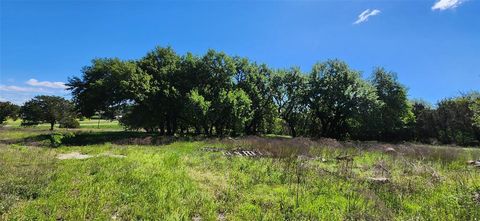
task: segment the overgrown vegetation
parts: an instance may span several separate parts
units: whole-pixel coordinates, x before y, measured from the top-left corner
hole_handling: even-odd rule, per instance
[[[263,138],[252,136],[239,139],[210,139],[198,142],[184,141],[173,141],[161,146],[112,144],[97,138],[97,144],[84,146],[60,146],[56,148],[48,148],[48,143],[35,147],[26,147],[16,144],[0,145],[0,215],[2,220],[88,219],[147,220],[151,219],[176,220],[379,220],[472,220],[480,218],[480,174],[478,168],[466,164],[467,160],[480,158],[480,150],[474,149],[406,144],[396,145],[374,142],[341,142],[331,139],[312,140],[305,138]],[[93,158],[57,160],[56,155],[77,152]],[[225,155],[226,152],[251,150],[260,154],[255,156]],[[83,135],[87,139],[89,133],[85,131]],[[109,157],[114,154],[125,157]]]

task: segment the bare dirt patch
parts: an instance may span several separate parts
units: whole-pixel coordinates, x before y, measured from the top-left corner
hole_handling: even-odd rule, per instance
[[[74,152],[70,153],[62,154],[57,155],[57,159],[61,160],[74,159],[86,159],[94,157],[99,157],[103,156],[117,158],[123,158],[127,157],[124,155],[120,155],[114,154],[110,152],[100,153],[102,154],[94,155],[82,154],[78,152]]]
[[[93,157],[92,155],[80,154],[82,153],[76,152],[71,152],[73,153],[59,154],[57,157],[57,159],[63,160],[72,159],[85,159]]]

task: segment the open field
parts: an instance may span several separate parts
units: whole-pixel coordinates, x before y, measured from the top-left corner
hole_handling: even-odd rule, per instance
[[[58,148],[50,148],[49,131],[42,128],[20,128],[13,126],[0,129],[0,214],[2,220],[193,220],[478,220],[480,216],[480,169],[466,164],[467,160],[480,159],[480,149],[414,145],[410,144],[393,145],[376,143],[342,143],[332,140],[314,141],[304,138],[265,137],[247,137],[239,139],[210,139],[187,137],[168,138],[149,135],[145,133],[124,132],[107,129],[99,130],[83,129],[75,131],[77,135],[61,137],[62,142]],[[68,132],[63,129],[55,132]]]
[[[103,129],[110,130],[122,130],[123,128],[119,123],[117,120],[91,119],[86,119],[84,120],[79,121],[81,130],[82,129],[86,129],[99,130]],[[22,127],[21,126],[21,120],[19,119],[15,121],[8,119],[5,123],[5,127],[12,128],[24,128]],[[30,128],[41,129],[49,129],[50,127],[49,123],[44,123]],[[58,123],[54,126],[58,129]]]

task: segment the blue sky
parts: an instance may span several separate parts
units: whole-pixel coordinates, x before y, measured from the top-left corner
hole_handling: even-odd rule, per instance
[[[231,55],[245,56],[260,63],[265,63],[276,69],[297,66],[308,72],[315,62],[335,58],[345,60],[352,68],[363,72],[363,77],[368,78],[375,66],[382,66],[397,73],[400,80],[409,90],[409,98],[421,98],[433,103],[442,98],[455,96],[462,92],[480,89],[480,1],[474,0],[377,0],[373,1],[361,0],[339,1],[335,0],[285,1],[165,1],[161,2],[147,1],[23,1],[1,0],[0,7],[0,99],[21,103],[38,94],[46,94],[68,96],[62,84],[71,76],[80,76],[82,67],[90,64],[91,59],[99,57],[118,57],[122,59],[137,59],[156,46],[171,46],[180,54],[190,51],[200,55],[210,48],[226,52]]]

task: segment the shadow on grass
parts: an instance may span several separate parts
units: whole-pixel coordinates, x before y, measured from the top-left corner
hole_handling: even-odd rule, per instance
[[[0,140],[0,143],[5,144],[17,144],[31,146],[52,146],[52,136],[61,135],[61,145],[70,146],[83,146],[100,144],[109,143],[121,145],[165,145],[177,141],[199,141],[207,138],[203,136],[194,136],[190,135],[180,136],[163,136],[158,134],[134,131],[52,131],[43,131],[43,133],[37,134],[33,134],[29,137],[6,139]]]
[[[174,137],[161,136],[157,134],[146,133],[144,132],[122,131],[102,131],[100,132],[77,132],[74,136],[63,139],[62,142],[63,145],[70,145],[81,146],[99,144],[107,143],[107,142],[115,144],[124,145],[161,145],[168,144],[179,139]]]

